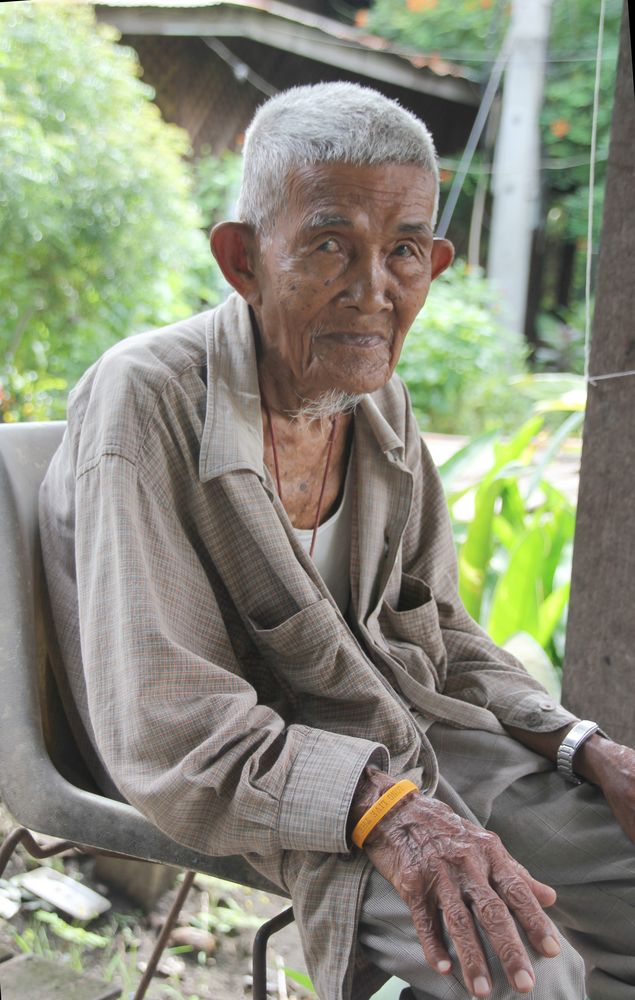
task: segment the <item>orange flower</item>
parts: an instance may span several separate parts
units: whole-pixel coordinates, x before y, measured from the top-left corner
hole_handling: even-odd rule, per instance
[[[422,13],[436,8],[438,4],[438,0],[406,0],[406,7],[411,11],[417,13]]]
[[[356,12],[354,19],[354,22],[357,27],[361,28],[365,28],[367,25],[369,17],[369,9],[361,9]]]
[[[481,8],[485,9],[489,9],[492,5],[492,0],[480,0],[480,4]]]
[[[570,123],[567,119],[562,118],[552,121],[550,126],[550,130],[555,137],[559,139],[565,137],[569,132],[571,127]]]

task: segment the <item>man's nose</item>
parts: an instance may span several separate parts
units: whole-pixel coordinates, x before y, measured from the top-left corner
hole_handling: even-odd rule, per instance
[[[393,278],[383,258],[376,254],[368,253],[359,257],[351,267],[349,283],[346,292],[346,298],[363,313],[370,315],[392,308],[392,300],[391,293]]]

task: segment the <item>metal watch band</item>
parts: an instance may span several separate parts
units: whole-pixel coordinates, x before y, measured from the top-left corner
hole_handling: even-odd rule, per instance
[[[597,723],[587,720],[582,720],[575,724],[562,741],[557,753],[557,771],[569,782],[577,785],[583,783],[583,779],[575,773],[572,766],[574,755],[583,743],[592,735],[600,729]]]

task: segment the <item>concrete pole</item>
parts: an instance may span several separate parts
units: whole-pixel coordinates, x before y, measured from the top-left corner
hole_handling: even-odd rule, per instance
[[[533,232],[538,224],[540,205],[540,147],[539,118],[543,97],[546,53],[552,0],[513,0],[511,26],[511,52],[505,73],[500,126],[495,152],[492,183],[493,195],[493,212],[488,261],[488,274],[497,284],[502,294],[504,317],[510,329],[523,334]]]
[[[589,385],[583,445],[563,683],[563,702],[579,717],[597,720],[614,739],[635,747],[635,503],[635,467],[632,444],[635,439],[635,375],[599,380]],[[635,230],[635,201],[633,197],[633,150],[635,146],[635,114],[628,9],[624,3],[603,215],[589,371],[590,376],[635,370],[633,270],[633,234]]]

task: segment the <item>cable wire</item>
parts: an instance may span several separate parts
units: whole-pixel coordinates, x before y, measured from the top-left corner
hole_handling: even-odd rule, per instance
[[[446,235],[455,208],[473,157],[485,125],[511,51],[512,31],[508,30],[489,78],[457,172],[454,178],[437,230],[437,235],[442,238]]]

